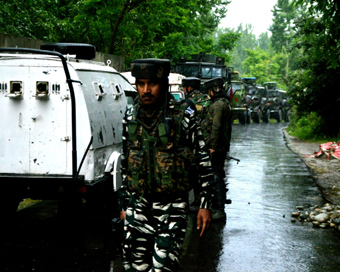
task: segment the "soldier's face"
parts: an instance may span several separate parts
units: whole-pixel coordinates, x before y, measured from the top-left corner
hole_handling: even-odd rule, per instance
[[[145,105],[150,106],[154,104],[160,99],[161,95],[161,82],[150,79],[136,79],[136,84],[139,95],[140,101]]]

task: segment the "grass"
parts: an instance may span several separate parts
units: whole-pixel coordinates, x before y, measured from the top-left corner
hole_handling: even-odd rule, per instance
[[[26,198],[28,199],[24,199],[21,203],[20,201],[18,208],[18,211],[34,205],[42,201],[43,200],[33,200],[29,198]]]

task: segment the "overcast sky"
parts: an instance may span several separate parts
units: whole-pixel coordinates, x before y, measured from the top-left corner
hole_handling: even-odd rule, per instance
[[[231,3],[227,7],[228,11],[226,16],[220,23],[219,27],[227,27],[236,29],[242,22],[243,27],[247,24],[252,24],[253,28],[253,34],[255,34],[257,38],[262,33],[268,31],[269,37],[272,33],[267,30],[272,23],[272,11],[273,7],[277,2],[277,0],[231,0]]]

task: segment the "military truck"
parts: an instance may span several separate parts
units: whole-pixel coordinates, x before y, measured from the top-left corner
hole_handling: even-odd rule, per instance
[[[247,123],[249,124],[250,122],[249,114],[249,110],[246,103],[246,94],[243,82],[241,81],[237,81],[231,80],[231,83],[232,89],[234,93],[232,101],[232,108],[233,112],[232,117],[233,121],[238,118],[239,123],[243,125]]]
[[[21,200],[27,198],[46,200],[56,199],[60,201],[59,211],[79,213],[78,208],[87,211],[99,208],[100,214],[113,218],[115,193],[122,183],[119,170],[122,140],[122,119],[128,104],[126,93],[136,94],[135,88],[113,68],[103,63],[91,61],[95,54],[95,49],[93,45],[62,43],[41,45],[41,50],[22,48],[0,48],[0,95],[1,105],[0,112],[2,117],[0,121],[1,137],[0,163],[1,201],[0,208],[5,219],[15,212]]]
[[[173,72],[183,75],[186,77],[196,77],[201,79],[201,91],[206,92],[204,88],[204,82],[210,79],[218,77],[222,77],[225,83],[228,78],[227,68],[225,64],[225,58],[219,57],[215,55],[211,55],[201,52],[198,54],[193,54],[189,60],[185,59],[185,57],[181,57],[180,61],[173,67]]]
[[[249,116],[246,112],[246,107],[244,107],[244,95],[241,91],[238,84],[239,80],[239,74],[236,70],[235,72],[233,67],[227,67],[224,63],[225,59],[221,57],[217,57],[216,55],[210,55],[200,52],[201,53],[192,55],[190,60],[186,60],[183,56],[178,64],[177,62],[173,69],[175,73],[181,74],[187,77],[196,77],[201,79],[201,91],[206,93],[206,90],[204,88],[204,82],[210,79],[217,77],[222,77],[225,83],[226,92],[229,99],[232,105],[232,119],[239,119],[240,123],[245,124],[250,119],[245,117]],[[232,86],[231,81],[233,81],[235,85],[235,88],[229,88]]]
[[[252,95],[248,103],[248,107],[250,111],[251,115],[251,119],[252,119],[254,123],[260,123],[260,120],[262,120],[262,114],[263,104],[266,99],[267,93],[266,89],[265,88],[261,86],[257,86],[255,91]]]
[[[264,99],[264,104],[263,108],[262,113],[263,122],[267,122],[268,123],[270,119],[276,119],[278,123],[279,121],[280,123],[283,119],[282,105],[283,97],[283,93],[278,90],[277,87],[277,83],[275,82],[266,82],[263,84],[267,91],[267,96],[265,101]]]

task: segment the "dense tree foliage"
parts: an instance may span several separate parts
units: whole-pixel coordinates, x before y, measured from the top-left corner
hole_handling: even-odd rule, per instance
[[[219,35],[218,39],[213,35],[220,21],[226,15],[226,8],[230,1],[226,0],[190,0],[186,1],[174,0],[45,0],[14,0],[10,2],[1,2],[0,13],[0,31],[11,34],[45,40],[51,42],[85,42],[95,45],[98,51],[124,56],[128,63],[132,58],[155,57],[168,58],[174,61],[182,56],[203,51],[207,53],[214,53],[218,52],[227,55],[239,35],[223,31]]]
[[[232,59],[230,65],[234,67],[234,69],[240,73],[241,74],[245,73],[244,72],[242,65],[243,61],[248,57],[246,50],[246,49],[251,50],[255,49],[257,45],[256,40],[256,36],[252,33],[253,29],[252,25],[248,25],[247,23],[245,27],[244,28],[242,24],[241,23],[235,31],[240,34],[240,38],[237,40],[237,44],[235,48],[232,53]]]
[[[340,99],[339,85],[340,71],[340,13],[339,8],[337,3],[332,1],[313,0],[299,0],[295,2],[297,9],[306,10],[306,12],[301,12],[299,16],[295,22],[296,26],[296,33],[294,37],[294,46],[304,51],[298,58],[298,69],[291,73],[289,80],[290,89],[289,93],[293,102],[297,108],[297,115],[302,116],[307,115],[311,112],[317,113],[322,119],[323,132],[327,135],[334,136],[339,135]]]
[[[265,51],[258,47],[253,50],[245,49],[248,56],[242,64],[244,72],[243,77],[256,77],[258,84],[262,84],[265,82],[277,82],[280,87],[284,87],[282,78],[284,73],[285,73],[284,68],[286,61],[286,57],[284,54],[271,52],[268,50]]]
[[[272,33],[271,40],[271,45],[273,49],[277,52],[281,52],[283,47],[289,48],[292,41],[292,37],[294,33],[293,28],[294,24],[294,20],[296,16],[296,10],[292,3],[292,1],[288,0],[278,0],[276,5],[274,6],[273,13],[273,23],[269,29]]]

